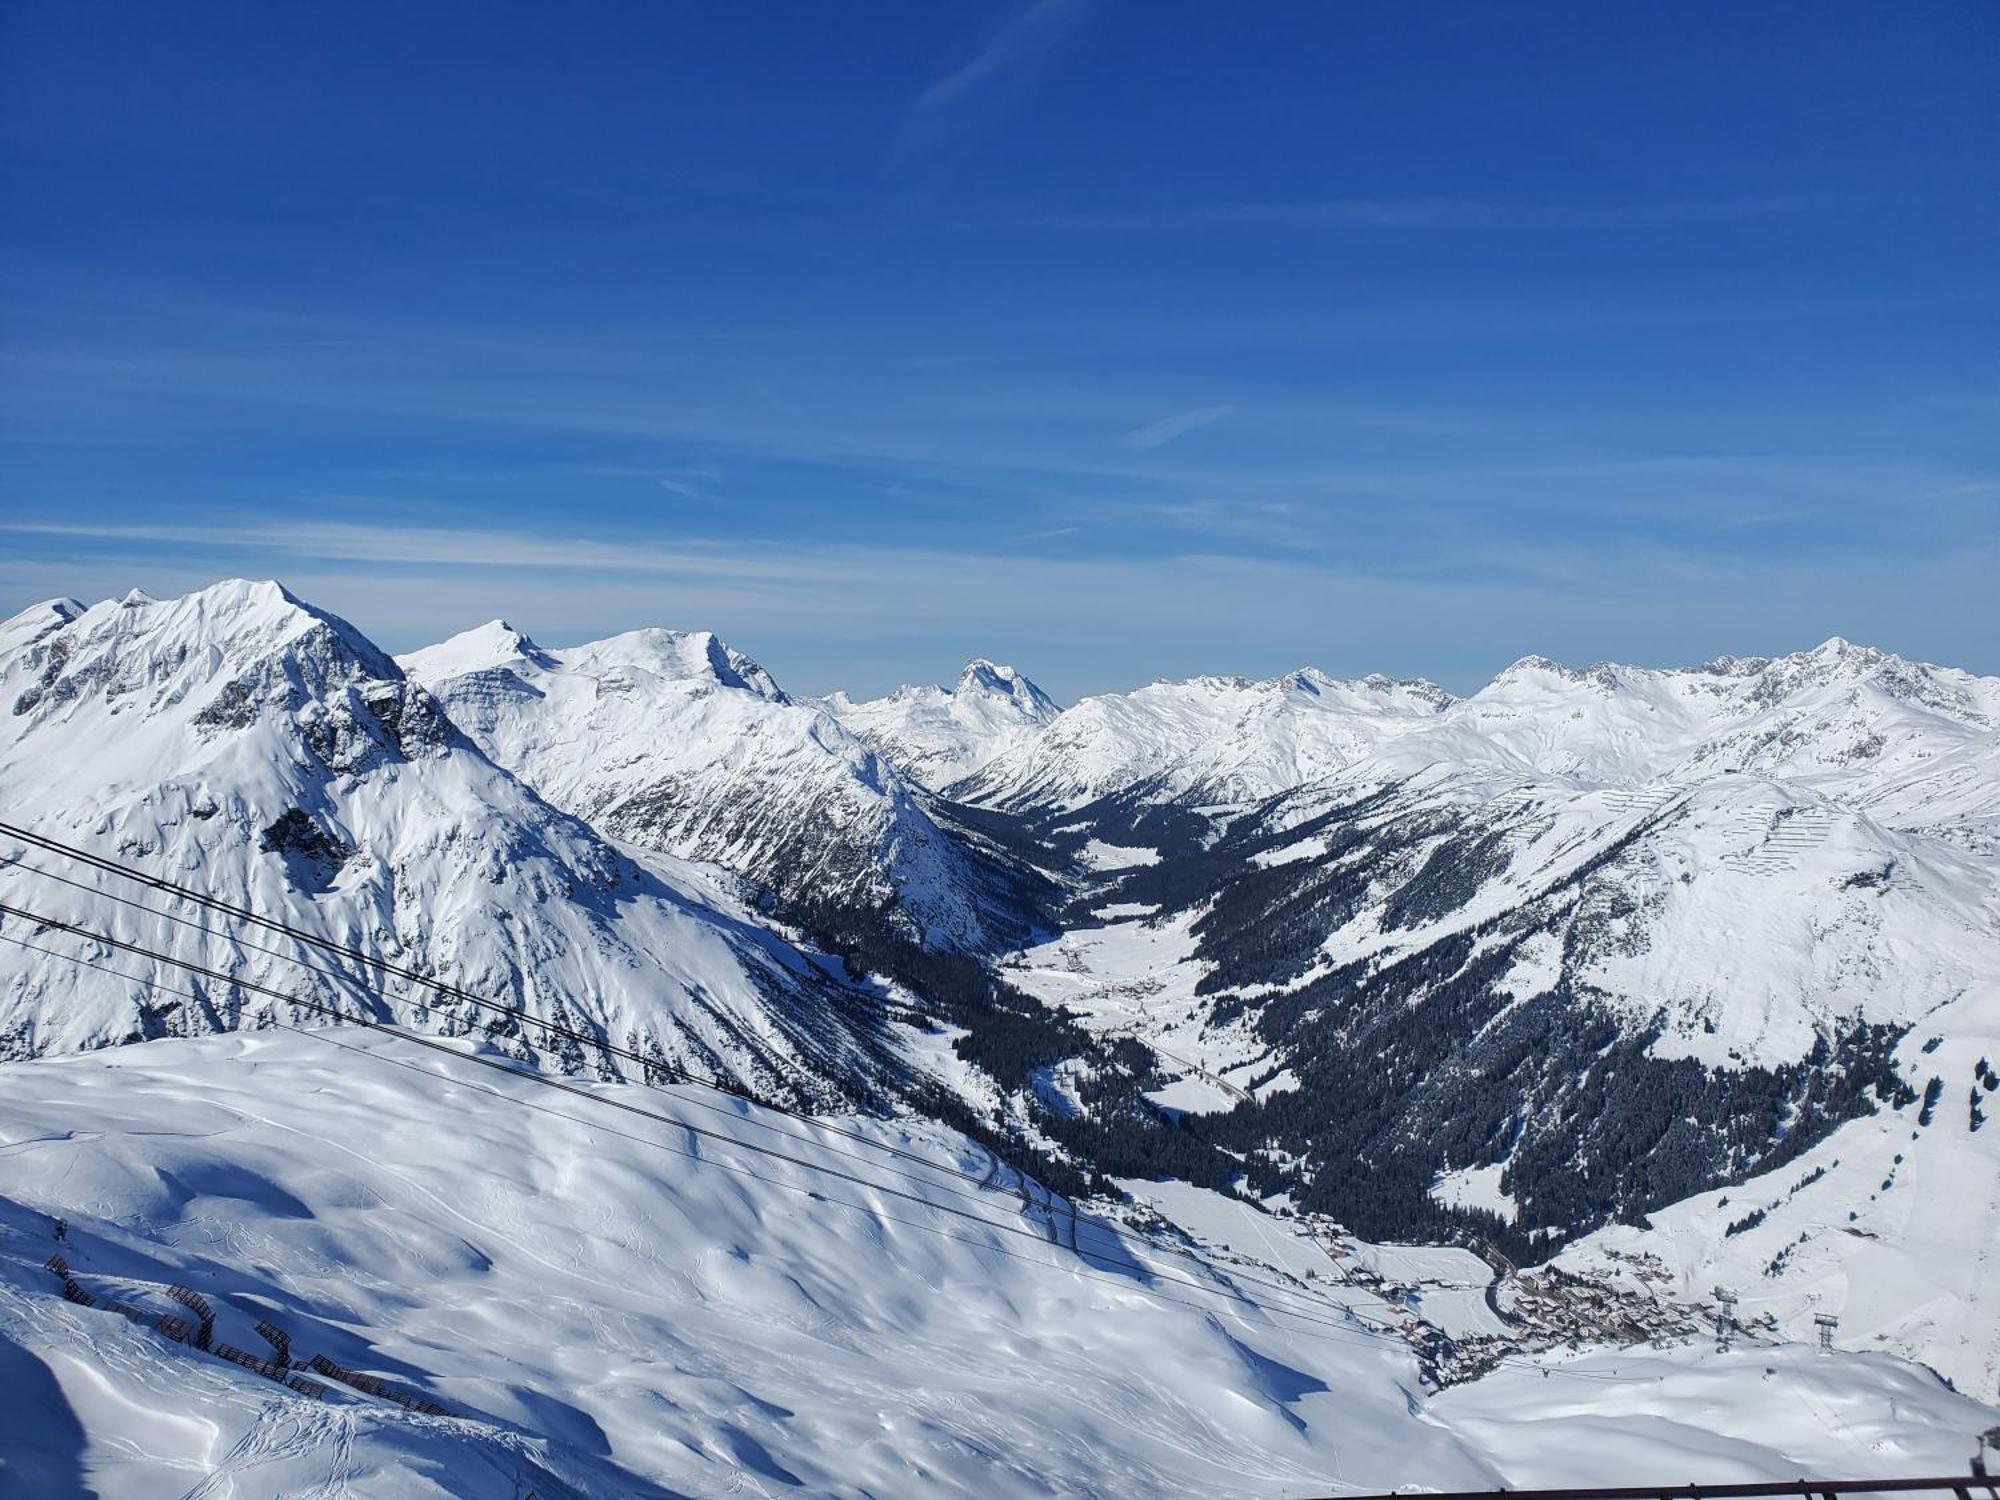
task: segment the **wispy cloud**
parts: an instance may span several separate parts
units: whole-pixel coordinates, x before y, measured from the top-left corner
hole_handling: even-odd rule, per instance
[[[773,582],[822,581],[839,576],[838,570],[802,552],[739,543],[715,544],[695,538],[664,546],[506,531],[336,523],[256,523],[226,526],[170,525],[96,525],[0,521],[0,533],[106,544],[161,545],[262,553],[273,557],[388,565],[517,568],[636,574],[695,579],[733,578]]]
[[[906,161],[930,153],[945,144],[992,126],[1014,106],[1049,59],[1074,39],[1098,7],[1097,0],[1026,0],[1001,16],[985,30],[973,55],[923,89],[906,113],[895,146],[896,155]]]
[[[1868,201],[1851,195],[1775,194],[1760,196],[1613,202],[1532,201],[1425,195],[1258,201],[1089,210],[1052,215],[1037,222],[1053,227],[1085,230],[1222,228],[1540,231],[1576,231],[1722,223],[1858,208]],[[964,220],[956,227],[992,229],[996,222]]]
[[[1051,540],[1077,534],[1083,529],[1077,526],[1066,526],[1024,533],[1010,537],[1006,540],[1014,545]]]
[[[662,490],[690,501],[707,504],[716,498],[716,489],[722,478],[720,470],[711,464],[704,464],[694,469],[681,473],[656,476],[656,482]]]
[[[1206,670],[1264,675],[1308,660],[1341,674],[1380,670],[1468,688],[1507,661],[1532,650],[1569,660],[1698,661],[1719,653],[1791,650],[1835,633],[1990,672],[2000,656],[1988,581],[1999,561],[1988,546],[1922,558],[1722,559],[1672,548],[1526,547],[1482,553],[1476,567],[1452,572],[1387,570],[1346,550],[1250,559],[1203,547],[1165,556],[1074,557],[1030,549],[855,545],[787,549],[737,542],[634,546],[522,533],[350,526],[193,527],[68,527],[41,532],[88,545],[37,556],[18,546],[0,550],[0,613],[42,596],[116,597],[135,584],[159,596],[184,591],[231,572],[278,573],[300,596],[340,613],[391,649],[407,649],[501,614],[553,644],[650,624],[716,629],[800,691],[883,688],[978,653],[1015,659],[1062,697]],[[880,682],[854,680],[861,660],[880,663]]]
[[[1148,449],[1158,448],[1189,432],[1217,421],[1231,414],[1236,409],[1231,403],[1198,408],[1166,416],[1123,434],[1119,441],[1127,446]]]
[[[1253,500],[1204,500],[1150,504],[1138,507],[1138,511],[1174,528],[1217,542],[1246,543],[1298,551],[1316,551],[1326,546],[1327,534],[1325,525],[1315,525],[1299,506],[1288,502]]]

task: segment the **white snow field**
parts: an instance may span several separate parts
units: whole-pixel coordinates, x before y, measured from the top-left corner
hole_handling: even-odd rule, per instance
[[[1647,1478],[1675,1482],[1959,1472],[1995,1413],[1947,1390],[1933,1375],[1883,1355],[1821,1355],[1799,1346],[1572,1352],[1428,1395],[1408,1348],[1299,1295],[1245,1282],[1255,1306],[1211,1294],[1217,1278],[1148,1249],[1145,1271],[1110,1271],[1048,1241],[1016,1197],[888,1159],[788,1120],[761,1132],[715,1096],[605,1084],[590,1090],[849,1172],[876,1187],[832,1178],[375,1034],[241,1033],[0,1065],[0,1490],[50,1497],[550,1497],[695,1495],[1286,1496]],[[177,1312],[164,1287],[185,1284],[216,1308],[216,1340],[265,1354],[256,1321],[289,1333],[296,1359],[319,1354],[447,1409],[429,1416],[336,1385],[319,1401],[165,1338],[108,1308],[67,1302],[44,1260],[53,1250],[91,1297]],[[933,1124],[846,1122],[870,1135],[977,1174],[983,1154]],[[1236,1246],[1299,1272],[1311,1251],[1259,1219]],[[1227,1217],[1253,1212],[1208,1195],[1183,1207],[1207,1238],[1238,1236]],[[1110,1244],[1110,1232],[1085,1222],[1083,1244]]]

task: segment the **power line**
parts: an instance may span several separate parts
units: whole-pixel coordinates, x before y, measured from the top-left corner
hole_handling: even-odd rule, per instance
[[[654,1067],[679,1074],[684,1082],[719,1090],[732,1097],[947,1176],[984,1187],[983,1177],[762,1099],[737,1086],[697,1075],[516,1007],[474,995],[461,988],[367,954],[85,850],[0,822],[0,831],[99,869],[158,889],[224,915],[402,977],[585,1045],[590,1045],[642,1064],[641,1085],[659,1087],[643,1074]],[[30,864],[15,854],[5,860],[26,872],[260,953],[367,994],[359,979],[229,933],[218,932],[195,921]],[[1393,1328],[1356,1311],[1350,1306],[1291,1283],[1277,1282],[1231,1266],[1225,1270],[1208,1257],[1161,1241],[1158,1237],[1135,1229],[1127,1236],[1085,1220],[1081,1229],[1119,1244],[1129,1236],[1162,1253],[1360,1321],[1400,1340]],[[691,1100],[681,1101],[796,1141],[804,1139],[773,1125]],[[868,1164],[852,1153],[821,1146],[831,1153]],[[235,982],[227,976],[215,976],[223,983]],[[977,1201],[954,1192],[963,1201]]]
[[[471,1088],[508,1102],[720,1170],[803,1195],[820,1202],[1038,1266],[1114,1286],[1175,1305],[1210,1312],[1206,1306],[1141,1283],[1074,1268],[909,1219],[711,1157],[527,1100],[485,1085],[429,1073],[412,1062],[358,1048],[321,1033],[277,1021],[276,1027],[430,1077],[443,1077],[455,1086]],[[744,1142],[493,1059],[465,1053],[437,1040],[422,1037],[380,1022],[342,1015],[344,1020],[453,1058],[516,1076],[680,1129],[915,1203],[931,1211],[969,1220],[989,1230],[1045,1244],[1041,1235],[779,1152]],[[1374,1346],[1403,1341],[1362,1327],[1352,1328],[1292,1308],[1261,1303],[1231,1289],[1166,1274],[1133,1258],[1121,1261],[1079,1247],[1078,1257],[1176,1285],[1241,1305],[1234,1315],[1290,1335]],[[276,994],[252,982],[232,980],[191,963],[165,958],[140,947],[0,903],[0,915],[14,915],[261,993]],[[0,940],[169,993],[195,998],[192,994],[1,933]],[[1325,1334],[1276,1322],[1282,1316],[1334,1330]],[[325,1013],[330,1008],[302,1000],[295,1002]],[[1251,1319],[1241,1308],[1262,1315]]]
[[[403,978],[442,994],[503,1014],[574,1041],[638,1063],[642,1069],[641,1083],[656,1087],[642,1072],[652,1068],[677,1074],[689,1084],[718,1091],[743,1102],[805,1123],[817,1129],[886,1153],[929,1170],[978,1184],[984,1182],[982,1177],[841,1127],[759,1098],[726,1081],[700,1075],[659,1058],[651,1058],[562,1023],[541,1018],[524,1009],[487,999],[414,969],[379,958],[207,894],[5,822],[0,822],[0,832],[63,857],[73,858],[103,872],[165,892],[232,919],[243,921],[376,970]],[[933,1203],[928,1199],[762,1147],[664,1115],[658,1115],[621,1101],[607,1099],[545,1075],[483,1058],[467,1056],[469,1060],[629,1112],[645,1116],[703,1136],[786,1161],[813,1171],[825,1172],[869,1188],[920,1203],[932,1209],[975,1221],[997,1231],[1043,1242],[1039,1232],[999,1223],[982,1215]],[[1340,1315],[1366,1337],[1401,1344],[1406,1342],[1399,1331],[1356,1311],[1351,1305],[1327,1299],[1296,1285],[1272,1281],[1232,1267],[1224,1269],[1208,1258],[1137,1231],[1125,1236],[1107,1226],[1085,1222],[1084,1228],[1123,1248],[1129,1238],[1157,1252],[1187,1261],[1217,1275],[1260,1287]],[[56,919],[43,917],[0,904],[0,913],[8,912],[118,947],[135,954],[272,998],[318,1011],[338,1021],[365,1026],[453,1056],[466,1056],[383,1022],[345,1012],[133,944]],[[7,861],[26,871],[209,935],[237,943],[323,977],[332,979],[366,993],[358,979],[305,962],[302,958],[249,942],[234,934],[217,932],[176,914],[162,911],[26,863],[15,855]],[[1189,1278],[1171,1276],[1133,1260],[1121,1261],[1084,1248],[1073,1236],[1072,1249],[1079,1257],[1133,1270],[1251,1306],[1266,1306],[1234,1291],[1222,1291]],[[728,1118],[804,1143],[804,1138],[744,1115],[716,1110],[693,1099],[681,1102],[725,1114]],[[1629,1377],[1549,1370],[1532,1362],[1503,1359],[1498,1363],[1532,1368],[1577,1379],[1618,1381]],[[1329,1327],[1345,1327],[1289,1307],[1273,1307],[1269,1310]],[[817,1148],[858,1162],[861,1158],[819,1142],[811,1142]],[[933,1189],[970,1202],[976,1200],[938,1184],[926,1184]],[[147,982],[122,975],[132,982]]]
[[[59,919],[0,902],[0,916],[15,916],[51,929],[59,930],[226,984],[324,1014],[454,1058],[516,1077],[741,1150],[760,1155],[978,1224],[996,1233],[1027,1239],[1038,1245],[1046,1243],[1041,1233],[936,1202],[918,1194],[765,1146],[754,1144],[626,1101],[605,1097],[582,1087],[503,1060],[461,1052],[443,1041],[414,1034],[394,1025],[341,1012],[336,1008],[245,980]],[[1268,1306],[1233,1290],[1170,1274],[1129,1257],[1122,1260],[1079,1246],[1073,1253],[1086,1260],[1182,1286],[1262,1311],[1269,1317],[1283,1316],[1346,1332],[1346,1325],[1289,1307]],[[703,1163],[708,1159],[644,1137],[630,1136],[635,1142],[652,1145]],[[1352,1333],[1368,1341],[1401,1342],[1392,1336],[1354,1329]],[[815,1196],[867,1213],[878,1213],[869,1207]],[[811,1190],[767,1178],[760,1178],[811,1196]],[[930,1228],[907,1220],[892,1220],[921,1230]],[[55,957],[69,957],[45,948],[35,949]],[[1136,1286],[1145,1295],[1157,1295],[1150,1287]],[[1054,1265],[1035,1257],[1025,1257],[1039,1264]],[[17,938],[6,939],[24,946],[34,947]],[[497,1097],[527,1104],[502,1093]],[[128,981],[146,983],[126,974]]]
[[[1041,1245],[1040,1234],[933,1202],[920,1196],[699,1127],[497,1059],[480,1057],[388,1024],[339,1012],[336,1008],[288,996],[251,981],[241,980],[69,923],[0,903],[0,916],[13,915],[269,997],[285,1000],[461,1061],[470,1062],[758,1154],[833,1177]],[[455,1086],[476,1089],[497,1099],[715,1168],[870,1217],[1049,1269],[1138,1293],[1170,1304],[1208,1312],[1208,1307],[1145,1284],[1070,1267],[896,1215],[727,1162],[527,1100],[486,1085],[427,1072],[413,1062],[362,1049],[310,1029],[274,1022],[275,1027],[429,1077],[443,1077]],[[1289,1335],[1365,1346],[1406,1345],[1402,1338],[1338,1303],[1327,1306],[1346,1314],[1348,1323],[1336,1323],[1290,1307],[1257,1301],[1226,1285],[1218,1286],[1161,1272],[1131,1256],[1122,1261],[1077,1246],[1072,1249],[1079,1258],[1180,1286],[1239,1305],[1235,1316]],[[199,1003],[198,995],[0,932],[0,940]],[[1526,1361],[1502,1360],[1504,1364],[1592,1382],[1635,1383],[1633,1377],[1547,1369]],[[1294,1327],[1275,1321],[1282,1316],[1333,1332]],[[1196,1263],[1213,1270],[1208,1262],[1190,1256]],[[1249,1317],[1244,1307],[1261,1316]]]
[[[949,1168],[893,1146],[807,1116],[802,1112],[764,1100],[726,1079],[696,1073],[681,1064],[635,1051],[592,1033],[477,994],[418,970],[334,941],[137,868],[2,821],[0,833],[57,855],[75,860],[116,877],[157,889],[232,919],[245,922],[360,965],[426,987],[435,993],[536,1026],[548,1033],[638,1065],[643,1083],[652,1069],[677,1076],[680,1081],[721,1092],[793,1118],[811,1121],[816,1127],[924,1165],[976,1181],[976,1175]],[[289,960],[352,985],[350,977]],[[165,913],[153,912],[170,920],[184,920]],[[96,891],[107,899],[122,901],[106,892]]]
[[[296,955],[245,940],[237,934],[218,931],[192,920],[98,888],[31,864],[15,856],[1,862],[83,892],[190,929],[205,936],[241,946],[366,993],[359,981],[350,975],[311,964]],[[1316,1294],[1293,1283],[1275,1281],[1258,1276],[1232,1265],[1224,1268],[1209,1258],[1163,1241],[1134,1227],[1125,1236],[1110,1228],[1081,1219],[1081,1232],[1101,1236],[1116,1245],[1129,1237],[1163,1254],[1176,1257],[1242,1282],[1258,1286],[1349,1317],[1370,1326],[1388,1329],[1354,1310],[1350,1305]],[[818,1128],[880,1148],[928,1169],[983,1186],[985,1178],[872,1139],[743,1095],[735,1094],[743,1102],[770,1109]],[[672,1096],[680,1103],[795,1141],[807,1142],[831,1154],[866,1165],[880,1166],[855,1153],[821,1143],[742,1113],[677,1094]],[[933,1188],[967,1203],[987,1201],[937,1183]],[[139,983],[147,982],[134,976],[119,975]],[[530,1015],[525,1018],[540,1024],[539,1018]],[[663,1087],[643,1080],[646,1087]],[[346,1012],[335,1012],[344,1019]]]
[[[241,935],[208,927],[190,918],[78,881],[12,856],[0,858],[1,863],[216,939],[295,966],[308,973],[325,977],[367,995],[366,987],[354,976],[307,962],[304,958],[244,939]],[[767,1109],[826,1132],[852,1139],[942,1174],[977,1183],[982,1180],[979,1175],[872,1138],[734,1090],[729,1096],[756,1108]],[[803,1141],[810,1139],[755,1117],[697,1099],[675,1096],[686,1104],[792,1140]],[[814,1141],[820,1149],[872,1166],[863,1156]],[[559,1026],[524,1011],[521,1018],[537,1026]],[[624,1080],[652,1088],[662,1087],[648,1079]],[[702,1081],[689,1077],[684,1081],[700,1088]]]

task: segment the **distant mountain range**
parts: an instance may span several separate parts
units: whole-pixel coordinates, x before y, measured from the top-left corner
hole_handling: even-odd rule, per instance
[[[1427,682],[1297,671],[1267,681],[1205,676],[1057,705],[1018,670],[974,660],[956,681],[863,701],[793,697],[750,657],[704,632],[650,630],[554,649],[499,621],[393,661],[348,625],[272,585],[228,582],[177,600],[49,601],[0,624],[0,791],[10,820],[189,882],[631,1046],[788,1096],[932,1112],[1078,1193],[1158,1172],[1319,1213],[1372,1238],[1470,1242],[1518,1261],[1657,1254],[1711,1276],[1683,1226],[1755,1219],[1723,1236],[1778,1297],[1841,1299],[1839,1278],[1918,1234],[1907,1183],[1975,1185],[1962,1200],[1924,1208],[1921,1234],[1958,1244],[2000,1173],[1987,1079],[2000,1055],[2000,681],[1835,640],[1803,653],[1668,670],[1526,658],[1463,699]],[[14,1058],[309,1018],[107,954],[99,971],[17,949],[0,984],[0,1052]],[[2000,1375],[2000,1284],[1983,1256],[1932,1306],[1911,1291],[1868,1313],[1885,1343],[1973,1378]],[[68,889],[11,863],[0,888],[256,978],[275,961],[236,940]],[[488,1029],[481,1017],[339,971],[309,981],[315,992],[459,1034]],[[604,1059],[494,1032],[520,1052],[597,1070]]]

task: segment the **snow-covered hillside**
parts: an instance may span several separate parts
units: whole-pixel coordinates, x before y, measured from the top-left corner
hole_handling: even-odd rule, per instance
[[[1768,1199],[1823,1157],[1846,1163],[1797,1207],[1724,1237],[1712,1212],[1675,1240],[1676,1275],[1742,1279],[1777,1260],[1775,1299],[1798,1304],[1808,1261],[1835,1279],[1909,1247],[1901,1236],[1819,1216],[1837,1194],[1880,1192],[1899,1145],[1920,1130],[1933,1180],[1987,1181],[1992,1165],[1916,1119],[1934,1077],[1970,1139],[1969,1098],[2000,982],[2000,870],[1990,853],[1995,682],[1835,643],[1799,656],[1670,674],[1607,667],[1580,674],[1533,661],[1328,775],[1258,804],[1149,820],[1115,798],[1068,815],[1124,857],[1092,877],[1078,909],[1105,923],[1024,955],[1016,983],[1191,1064],[1160,1102],[1198,1111],[1196,1133],[1231,1151],[1271,1151],[1254,1182],[1377,1235],[1475,1233],[1537,1258],[1565,1236],[1615,1220],[1666,1222],[1751,1177]],[[1935,1292],[1906,1265],[1864,1331],[1974,1381],[1990,1381],[2000,1309],[1963,1274]],[[1928,1236],[1961,1247],[1988,1233],[1990,1207],[1978,1192],[1939,1199]],[[1788,1263],[1776,1253],[1803,1232],[1817,1249]],[[1628,1248],[1646,1232],[1622,1227],[1605,1239]]]
[[[1264,681],[1215,676],[1154,683],[1130,693],[1088,697],[1052,720],[1039,734],[997,757],[951,789],[962,800],[1013,810],[1074,807],[1140,782],[1156,779],[1155,795],[1216,803],[1253,801],[1338,770],[1394,736],[1432,718],[1450,705],[1450,696],[1430,683],[1399,681],[1377,676],[1346,682],[1309,669]]]
[[[1993,771],[2000,730],[2000,680],[1912,661],[1835,638],[1811,650],[1777,658],[1723,658],[1694,669],[1654,669],[1606,663],[1579,670],[1539,657],[1523,658],[1469,698],[1457,700],[1430,684],[1373,677],[1344,682],[1310,669],[1266,681],[1203,677],[1084,699],[952,790],[964,799],[1020,810],[1074,807],[1143,782],[1152,798],[1246,803],[1340,773],[1369,756],[1395,755],[1406,768],[1483,766],[1592,786],[1699,780],[1734,771],[1809,780],[1825,795],[1870,806],[1878,818],[1904,827],[1943,817],[1956,836],[1990,850],[2000,812]]]
[[[1610,1227],[1563,1252],[1559,1265],[1621,1281],[1653,1273],[1680,1296],[1699,1297],[1718,1284],[1735,1290],[1743,1318],[1800,1327],[1815,1313],[1838,1317],[1840,1347],[1883,1350],[1928,1363],[1968,1392],[2000,1393],[2000,1123],[2000,985],[1991,969],[1979,982],[1924,1015],[1898,1052],[1897,1064],[1916,1101],[1908,1107],[1852,1120],[1786,1167],[1655,1212],[1648,1227]]]
[[[858,701],[838,692],[823,700],[825,707],[851,732],[906,773],[927,786],[942,788],[971,774],[1001,754],[1025,742],[1059,715],[1059,706],[1035,684],[1013,668],[977,658],[966,665],[953,689],[935,685],[905,686],[882,698]]]
[[[1756,773],[1810,784],[1826,797],[1868,809],[1879,820],[1902,826],[1929,821],[1936,809],[1924,792],[1939,764],[1979,753],[1989,757],[2000,733],[2000,681],[1902,658],[1835,638],[1814,649],[1779,658],[1724,658],[1695,669],[1659,670],[1604,664],[1580,671],[1534,657],[1516,664],[1452,711],[1451,720],[1507,751],[1536,772],[1598,784],[1701,780],[1727,773]]]
[[[1088,1223],[1090,1241],[1146,1270],[1115,1271],[1046,1241],[1010,1193],[973,1193],[978,1223],[951,1216],[950,1180],[918,1167],[861,1166],[795,1125],[789,1164],[628,1117],[383,1038],[278,1034],[214,1038],[0,1067],[0,1360],[9,1392],[0,1461],[44,1496],[144,1500],[162,1493],[502,1500],[723,1494],[1242,1496],[1589,1481],[1642,1471],[1710,1483],[1819,1474],[1955,1473],[1995,1414],[1883,1355],[1823,1358],[1802,1347],[1569,1352],[1431,1395],[1410,1352],[1267,1268],[1232,1301],[1218,1275]],[[295,1359],[321,1355],[444,1409],[423,1415],[332,1381],[320,1400],[161,1336],[107,1305],[179,1314],[173,1283],[213,1306],[215,1341],[268,1356],[258,1320],[288,1334]],[[942,1165],[978,1169],[980,1153],[937,1127],[859,1127]],[[600,1089],[760,1143],[747,1117],[693,1113],[694,1096],[626,1087]],[[1333,1264],[1306,1240],[1272,1249],[1295,1272]],[[43,1260],[54,1251],[98,1307],[71,1303]],[[883,1187],[825,1178],[804,1163],[834,1165]],[[1224,1203],[1201,1222],[1228,1233]]]
[[[829,914],[880,916],[927,945],[965,950],[989,947],[1020,931],[1021,913],[1010,901],[1009,874],[982,849],[938,825],[921,792],[817,705],[788,698],[761,667],[706,633],[645,629],[573,648],[546,649],[498,620],[402,659],[403,668],[437,695],[453,719],[492,757],[557,804],[616,838],[731,870],[774,897],[782,911],[818,922]]]
[[[177,599],[38,606],[0,628],[0,802],[9,821],[171,878],[613,1041],[782,1090],[867,1091],[894,1059],[873,1009],[750,919],[712,879],[667,859],[636,860],[499,769],[459,732],[431,696],[348,624],[301,602],[276,585],[229,582]],[[10,946],[0,973],[0,1048],[15,1057],[260,1024],[270,1006],[206,981],[181,999],[179,973],[124,954],[125,981]],[[379,976],[315,955],[316,975],[193,921],[196,911],[3,842],[0,891],[9,902],[318,1000],[359,1006]],[[398,1009],[444,1031],[483,1030],[492,1016],[417,991],[399,994]],[[7,937],[36,940],[33,924],[9,919]],[[35,867],[87,883],[89,891],[55,884]],[[263,933],[256,940],[296,958],[290,941]]]

